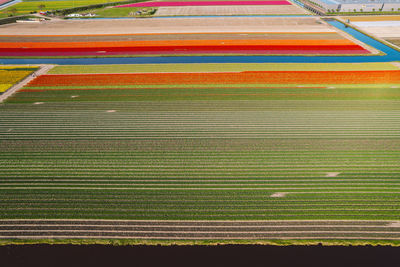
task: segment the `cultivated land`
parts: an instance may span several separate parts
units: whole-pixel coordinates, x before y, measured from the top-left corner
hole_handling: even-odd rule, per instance
[[[354,22],[361,21],[393,21],[400,20],[400,15],[378,15],[380,16],[374,15],[376,16],[342,16],[342,18],[347,20],[348,19],[351,21],[356,21]]]
[[[304,14],[308,14],[305,10],[297,6],[293,5],[276,6],[270,5],[268,6],[197,6],[175,7],[159,7],[156,12],[154,16],[181,16],[212,15],[278,15],[283,14],[287,15]]]
[[[105,3],[111,2],[106,0],[83,0],[65,1],[61,1],[56,0],[52,1],[25,1],[18,3],[0,11],[0,17],[7,17],[13,9],[17,9],[15,15],[27,14],[33,11],[40,11],[39,6],[43,6],[42,10],[57,10],[76,7],[90,5]],[[113,1],[116,2],[117,0]]]
[[[400,38],[386,38],[386,40],[392,43],[393,44],[394,44],[398,46],[400,46]]]
[[[111,34],[105,35],[101,34],[93,35],[24,35],[0,35],[0,43],[9,42],[57,42],[92,42],[129,41],[154,41],[177,40],[246,40],[291,40],[295,39],[308,40],[337,40],[344,39],[344,37],[336,32],[292,33],[282,33],[278,32],[266,33],[253,33],[248,33],[187,33],[153,34]]]
[[[225,71],[280,71],[297,71],[301,70],[316,71],[321,70],[328,71],[351,70],[356,71],[365,70],[397,70],[400,68],[397,64],[391,63],[355,63],[351,64],[345,63],[334,63],[330,64],[318,63],[305,64],[291,63],[257,63],[249,64],[227,63],[217,64],[206,63],[202,64],[144,64],[122,65],[110,65],[62,66],[58,66],[50,70],[48,74],[66,74],[111,73],[146,73],[159,72],[163,73],[180,72],[217,72],[222,70]]]
[[[22,80],[23,79],[37,69],[38,68],[32,67],[27,67],[21,66],[23,67],[15,66],[0,66],[0,95],[2,94],[15,84]]]
[[[39,77],[1,105],[0,128],[0,169],[0,239],[128,239],[128,243],[137,243],[141,240],[165,240],[171,243],[175,240],[219,240],[223,242],[254,240],[267,243],[273,240],[340,240],[396,243],[400,236],[399,192],[400,150],[400,103],[399,84],[379,84],[379,77],[397,77],[398,65],[389,63],[369,63],[365,64],[187,64],[173,65],[180,76],[202,74],[204,78],[219,66],[219,74],[233,72],[230,79],[250,71],[270,71],[275,65],[276,78],[281,71],[310,71],[295,77],[304,77],[304,82],[295,84],[229,84],[179,85],[178,79],[156,88],[170,65],[63,66],[52,69],[49,75]],[[117,78],[111,87],[106,84],[97,85],[101,74],[110,72],[158,75],[151,86],[144,83],[143,77],[130,80]],[[330,84],[309,84],[317,70],[338,78]],[[362,70],[369,84],[343,84],[348,74],[358,76]],[[84,73],[100,73],[82,79],[81,86],[74,86],[75,77],[85,77]]]
[[[398,101],[361,101],[356,96],[354,101],[253,101],[114,102],[19,104],[7,104],[2,107],[1,159],[5,162],[1,174],[1,217],[20,221],[3,220],[0,235],[5,237],[34,238],[63,237],[110,238],[197,239],[395,239],[400,238],[398,206],[399,138],[398,132],[399,106]],[[95,222],[47,221],[57,219],[124,219],[145,221],[121,222],[115,221]],[[164,222],[164,220],[191,220],[188,222]],[[234,222],[237,220],[261,220],[261,222]],[[30,219],[46,219],[40,223]],[[301,220],[320,220],[307,223]],[[222,223],[214,220],[229,220]]]
[[[373,17],[368,17],[364,19],[362,18],[349,18],[351,23],[362,30],[369,34],[371,34],[380,38],[400,38],[400,16],[386,16],[382,17],[377,16]]]
[[[114,20],[111,22],[108,20],[88,20],[83,23],[80,21],[54,21],[44,22],[40,24],[12,24],[4,26],[0,26],[0,35],[31,35],[73,35],[108,34],[128,34],[151,33],[234,33],[281,32],[336,32],[335,28],[330,27],[316,18],[298,17],[294,18],[260,17],[252,17],[237,19],[233,17],[215,18],[153,18],[142,20],[137,19],[131,20]]]
[[[302,54],[313,55],[357,55],[378,54],[379,51],[366,45],[317,18],[300,17],[290,18],[262,17],[247,17],[239,21],[234,18],[171,18],[136,20],[114,20],[108,21],[106,26],[102,20],[89,20],[84,23],[77,21],[59,22],[53,22],[36,25],[12,25],[5,27],[0,27],[0,57],[68,57],[87,56],[91,57],[104,56],[123,56],[136,55],[143,56],[166,55],[204,55],[208,54],[233,55],[298,55]],[[103,32],[103,28],[116,30],[113,32]],[[286,28],[278,23],[281,19],[281,24],[286,24]]]
[[[351,64],[297,64],[293,63],[233,64],[165,64],[58,66],[34,79],[0,105],[0,244],[32,242],[103,243],[112,240],[123,244],[154,243],[170,244],[175,242],[204,244],[253,242],[283,244],[339,243],[400,244],[400,70],[398,62]],[[245,17],[241,18],[189,18],[72,21],[0,27],[0,52],[6,53],[23,48],[27,51],[59,49],[65,56],[74,49],[96,49],[105,43],[118,48],[122,43],[144,47],[160,47],[178,42],[187,46],[194,42],[213,48],[238,44],[293,46],[302,49],[325,46],[330,52],[338,48],[331,44],[349,45],[356,41],[316,18]]]

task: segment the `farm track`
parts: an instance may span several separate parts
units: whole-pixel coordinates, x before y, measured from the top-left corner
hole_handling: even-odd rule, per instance
[[[299,221],[176,221],[120,220],[0,220],[0,239],[8,238],[21,239],[27,238],[31,239],[60,238],[110,238],[123,239],[127,238],[136,239],[242,239],[250,240],[255,239],[328,239],[332,238],[351,239],[381,239],[396,240],[400,239],[400,224],[395,221],[340,221],[336,220],[309,221],[305,220]]]

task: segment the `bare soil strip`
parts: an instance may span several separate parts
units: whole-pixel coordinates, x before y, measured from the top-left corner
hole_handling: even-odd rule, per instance
[[[223,240],[262,240],[262,237],[255,236],[249,236],[245,238],[233,237],[228,236],[215,238],[211,237],[187,237],[165,236],[154,236],[150,237],[146,236],[136,236],[132,237],[128,236],[108,236],[102,235],[92,236],[84,235],[80,236],[76,235],[43,235],[39,236],[29,235],[9,235],[0,237],[0,239],[121,239],[162,240]],[[282,237],[276,236],[272,236],[264,239],[271,239],[294,240],[308,240],[312,239],[319,240],[335,240],[339,239],[348,240],[388,240],[400,240],[400,237],[396,238],[397,237],[361,237],[343,236],[337,235],[339,236],[319,236],[311,237],[289,236]]]
[[[400,239],[400,224],[396,221],[374,221],[318,220],[314,221],[310,220],[286,221],[281,220],[261,221],[180,221],[170,220],[166,221],[148,220],[50,220],[39,219],[37,220],[11,219],[9,220],[0,220],[0,239],[28,238],[32,239],[47,238],[64,239],[68,238],[85,239],[89,238],[138,239],[243,239],[269,239],[273,238],[282,239],[327,239],[331,238],[352,239]]]
[[[238,20],[234,17],[206,18],[164,18],[113,20],[103,20],[67,21],[53,21],[36,24],[9,24],[0,26],[0,35],[79,35],[102,34],[129,34],[152,33],[211,33],[264,32],[335,32],[335,28],[329,27],[317,18],[309,17],[286,18],[282,17],[248,17]]]
[[[137,40],[142,41],[153,41],[176,40],[266,40],[264,39],[273,40],[291,40],[295,39],[308,40],[335,40],[344,39],[344,37],[336,32],[296,33],[282,33],[278,32],[270,33],[247,33],[243,32],[241,33],[186,33],[148,34],[142,34],[98,35],[89,35],[83,36],[79,35],[51,36],[28,36],[6,35],[0,35],[0,42],[86,42],[95,41],[99,42],[118,41],[133,41]]]
[[[388,15],[384,16],[380,15],[377,15],[373,16],[343,16],[342,18],[347,20],[348,19],[351,21],[349,22],[356,21],[391,21],[400,20],[400,15]]]
[[[195,6],[173,7],[159,7],[155,15],[156,16],[174,16],[178,15],[183,16],[210,15],[275,15],[277,14],[286,15],[307,14],[305,10],[295,5],[279,6],[280,5],[274,6],[270,5],[268,6]]]

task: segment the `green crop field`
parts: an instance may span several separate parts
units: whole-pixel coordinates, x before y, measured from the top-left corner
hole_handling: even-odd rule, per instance
[[[114,2],[118,1],[102,0],[80,0],[68,1],[58,0],[50,1],[52,0],[45,1],[41,1],[25,1],[18,3],[0,11],[0,17],[6,17],[12,13],[14,15],[20,15],[29,13],[33,11],[37,11],[56,10],[71,8],[75,7],[91,5],[105,3]]]
[[[394,84],[352,85],[326,85],[322,88],[312,88],[302,84],[297,86],[269,85],[259,88],[246,85],[201,88],[185,86],[147,89],[129,86],[124,89],[97,87],[72,88],[27,86],[0,106],[0,238],[41,239],[57,238],[70,239],[126,239],[133,243],[148,240],[216,240],[227,242],[231,240],[287,240],[310,243],[314,240],[345,240],[371,243],[382,242],[397,244],[400,237],[400,113],[399,88]],[[53,69],[51,74],[86,73],[129,72],[150,72],[151,66],[122,66],[64,66]],[[308,65],[303,69],[393,69],[394,64],[374,64],[344,65]],[[272,65],[227,65],[227,70],[269,70]],[[169,65],[153,66],[153,72],[169,71]],[[186,71],[204,71],[203,66],[190,64]],[[280,67],[290,69],[297,66],[288,64]],[[175,72],[184,66],[176,65]]]
[[[95,101],[150,101],[197,100],[207,100],[211,101],[218,100],[322,100],[328,98],[332,100],[400,100],[400,91],[396,85],[384,85],[380,88],[375,86],[371,88],[367,85],[359,88],[353,88],[350,86],[342,88],[338,88],[327,85],[310,86],[300,87],[283,87],[282,85],[261,87],[247,86],[243,85],[237,88],[225,86],[219,89],[218,86],[202,88],[194,85],[186,87],[181,85],[177,88],[165,86],[138,88],[127,87],[121,88],[122,86],[113,87],[95,88],[88,87],[80,88],[45,88],[26,88],[24,92],[20,92],[16,98],[10,98],[9,103],[29,103],[45,101],[57,102]]]

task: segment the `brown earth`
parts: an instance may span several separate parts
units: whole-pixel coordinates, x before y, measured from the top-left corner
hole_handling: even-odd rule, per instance
[[[54,238],[128,238],[149,239],[153,238],[162,239],[270,239],[275,238],[279,239],[306,238],[330,238],[339,237],[344,239],[348,238],[361,239],[367,238],[374,239],[400,239],[400,225],[393,221],[363,221],[325,220],[284,221],[280,220],[262,221],[178,221],[168,220],[164,221],[152,220],[36,220],[23,219],[19,220],[0,220],[0,238],[42,238],[50,236]]]
[[[269,5],[265,6],[195,6],[173,7],[159,7],[155,15],[156,16],[174,16],[178,15],[185,16],[208,15],[262,15],[295,14],[308,14],[305,9],[300,8],[296,5]]]
[[[342,18],[346,20],[349,19],[351,23],[351,21],[387,21],[400,20],[400,15],[378,15],[374,16],[343,16]]]
[[[225,33],[240,32],[242,33],[253,32],[335,32],[335,29],[321,22],[318,18],[304,17],[293,18],[275,17],[251,17],[238,19],[234,17],[208,18],[195,18],[165,18],[114,20],[56,21],[51,21],[34,24],[22,24],[14,23],[0,26],[0,35],[77,35],[100,34],[128,34],[151,33]]]
[[[329,32],[327,33],[236,33],[214,34],[154,34],[148,35],[144,34],[128,35],[105,35],[69,36],[0,36],[0,42],[81,42],[94,41],[98,42],[105,41],[134,41],[138,40],[143,41],[177,40],[266,40],[264,39],[273,40],[285,40],[289,39],[312,40],[333,40],[344,39],[343,35],[333,32]]]

